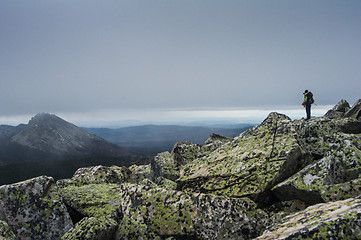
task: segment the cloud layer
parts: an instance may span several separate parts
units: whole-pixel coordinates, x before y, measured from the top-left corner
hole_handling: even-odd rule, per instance
[[[229,1],[225,2],[211,1],[93,1],[89,2],[64,0],[46,1],[21,1],[3,0],[0,9],[0,30],[1,116],[34,114],[40,112],[59,112],[77,113],[100,112],[107,109],[143,111],[164,109],[181,110],[185,108],[206,109],[221,108],[248,109],[276,108],[300,104],[304,90],[309,88],[315,95],[316,102],[321,105],[332,105],[345,97],[351,104],[360,98],[361,81],[361,44],[361,1],[316,1]]]

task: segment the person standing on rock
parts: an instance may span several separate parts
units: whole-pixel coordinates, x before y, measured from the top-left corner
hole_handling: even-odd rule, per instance
[[[305,107],[306,111],[306,116],[307,116],[306,118],[307,120],[311,118],[311,104],[314,103],[313,96],[313,94],[307,90],[305,90],[304,95],[304,102],[303,100],[302,105]]]

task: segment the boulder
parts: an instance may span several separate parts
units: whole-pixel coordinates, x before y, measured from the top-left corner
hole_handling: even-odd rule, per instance
[[[173,191],[157,188],[143,188],[129,185],[132,203],[129,209],[125,211],[127,218],[124,218],[120,225],[122,229],[127,228],[133,228],[133,225],[129,226],[129,219],[135,219],[138,221],[137,228],[145,228],[148,235],[152,233],[163,238],[167,236],[172,236],[183,239],[195,238],[208,239],[249,239],[256,236],[263,230],[263,226],[266,215],[263,211],[256,209],[256,205],[251,201],[246,199],[232,199],[203,194],[187,194],[177,191]]]
[[[68,230],[73,226],[71,219],[63,202],[57,191],[58,189],[51,177],[42,176],[15,184],[0,186],[0,212],[1,220],[6,222],[13,231],[17,238],[22,239],[59,239]]]
[[[323,147],[328,147],[327,157],[325,157],[311,164],[283,182],[279,184],[272,189],[274,194],[281,200],[287,200],[298,199],[310,204],[314,204],[337,199],[331,196],[337,195],[339,200],[359,195],[359,190],[350,186],[351,180],[361,178],[361,151],[359,148],[361,145],[361,139],[356,136],[345,136],[339,135],[334,141],[331,135],[328,141],[324,141]],[[348,190],[347,195],[343,192],[346,188]],[[357,185],[356,181],[353,185]]]
[[[361,239],[361,200],[358,198],[350,198],[346,200],[327,203],[314,205],[302,211],[287,216],[277,223],[269,227],[264,234],[255,239],[285,239]]]
[[[354,118],[344,118],[339,121],[341,131],[344,133],[351,134],[360,134],[361,132],[361,120],[358,120]]]
[[[174,155],[168,152],[162,152],[164,153],[159,153],[151,162],[151,168],[153,172],[153,177],[155,178],[159,177],[163,177],[174,181],[175,180],[179,178],[179,168],[175,159],[174,160]]]
[[[63,236],[60,240],[113,240],[116,231],[118,226],[118,223],[112,219],[104,218],[99,218],[89,217],[91,218],[86,217],[79,222],[65,234]]]
[[[126,183],[122,184],[93,184],[82,186],[68,186],[60,191],[65,202],[70,206],[87,217],[94,217],[98,219],[105,217],[119,222],[119,227],[116,234],[117,239],[125,239],[154,238],[158,236],[164,238],[172,236],[179,238],[194,238],[199,237],[203,239],[249,239],[258,235],[264,230],[264,225],[267,218],[267,214],[261,210],[257,209],[256,205],[250,199],[244,199],[226,198],[218,196],[203,194],[188,194],[183,192],[150,187],[143,185]]]
[[[334,107],[325,114],[326,117],[335,118],[340,118],[344,116],[346,112],[350,109],[349,103],[344,99],[343,99],[337,103]]]
[[[246,131],[232,141],[225,144],[209,154],[183,166],[181,170],[179,182],[184,191],[198,192],[221,195],[232,197],[244,197],[246,196],[261,202],[267,201],[270,196],[266,193],[275,185],[291,176],[312,161],[312,157],[310,153],[305,152],[299,144],[296,131],[290,118],[282,114],[272,113],[263,122],[262,124]],[[258,197],[260,193],[265,193]]]
[[[360,99],[351,107],[353,108],[349,109],[345,114],[345,117],[350,117],[355,118],[359,120],[361,120],[361,99]]]
[[[122,185],[116,184],[104,184],[90,184],[81,186],[71,185],[59,189],[59,193],[64,201],[78,216],[85,217],[97,217],[95,218],[105,217],[112,218],[118,220],[122,215],[122,207],[126,193],[122,188]]]
[[[122,183],[128,181],[131,173],[128,168],[124,167],[114,166],[109,167],[100,165],[99,166],[80,168],[76,171],[71,179],[79,186],[88,184],[105,183]]]
[[[201,146],[202,154],[207,154],[215,150],[221,146],[227,143],[232,141],[234,139],[227,137],[223,136],[218,134],[212,133],[209,138],[205,141],[204,145]]]
[[[176,143],[171,152],[171,153],[174,157],[175,163],[178,168],[183,165],[188,163],[199,157],[201,153],[201,148],[200,146],[196,144],[192,144],[191,142],[180,142]]]
[[[149,164],[147,165],[133,165],[129,167],[129,169],[131,173],[129,177],[129,182],[134,183],[139,183],[146,179],[152,180],[153,178],[153,173],[150,165]]]

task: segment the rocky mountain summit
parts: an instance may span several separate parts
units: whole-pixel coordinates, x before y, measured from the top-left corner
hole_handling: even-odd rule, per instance
[[[70,155],[71,156],[83,156],[96,154],[99,155],[106,154],[115,155],[116,151],[120,151],[120,148],[115,145],[105,141],[105,140],[82,129],[52,114],[44,113],[40,113],[32,118],[24,129],[12,137],[11,141],[26,147],[58,156]]]
[[[233,139],[214,134],[202,145],[185,142],[178,142],[171,152],[159,153],[149,165],[125,167],[114,166],[110,167],[98,166],[77,169],[72,178],[55,181],[51,177],[43,176],[18,183],[0,186],[0,238],[11,239],[195,239],[361,239],[361,233],[361,99],[351,107],[343,99],[324,116],[310,119],[292,120],[285,115],[273,112],[259,125],[248,130]]]
[[[5,164],[24,161],[55,160],[60,160],[72,158],[74,159],[79,158],[100,156],[103,157],[113,157],[129,154],[129,150],[122,148],[103,139],[52,114],[46,113],[41,113],[33,116],[27,125],[23,124],[16,127],[2,125],[0,128],[0,160]]]

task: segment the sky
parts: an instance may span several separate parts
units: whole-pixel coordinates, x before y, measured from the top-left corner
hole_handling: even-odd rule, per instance
[[[224,1],[208,0],[51,0],[0,0],[0,124],[13,124],[26,123],[30,117],[41,112],[53,113],[78,125],[91,126],[114,126],[132,122],[177,122],[206,121],[260,122],[272,111],[278,111],[288,114],[293,118],[303,118],[305,114],[301,105],[304,89],[312,90],[317,106],[313,107],[313,116],[321,116],[341,99],[346,99],[351,105],[361,97],[361,0],[273,0],[228,0]]]

